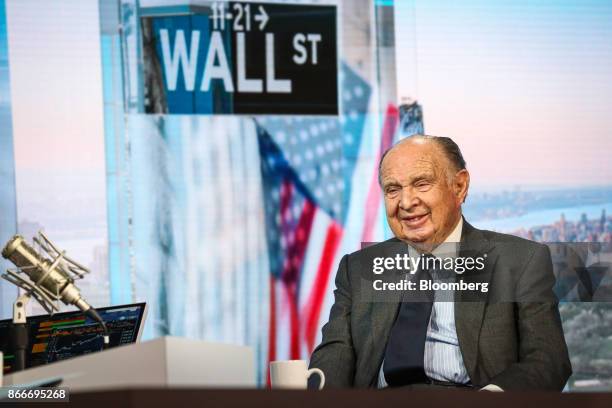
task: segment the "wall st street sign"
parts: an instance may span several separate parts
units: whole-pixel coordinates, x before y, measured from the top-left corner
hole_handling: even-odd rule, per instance
[[[245,2],[212,2],[207,5],[187,8],[187,12],[170,14],[162,12],[145,14],[141,19],[142,31],[145,113],[194,114],[297,114],[336,115],[338,110],[336,6],[304,5]]]

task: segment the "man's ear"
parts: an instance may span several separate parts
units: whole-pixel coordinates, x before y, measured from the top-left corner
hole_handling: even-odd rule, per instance
[[[453,188],[459,204],[464,203],[467,197],[468,189],[469,189],[470,177],[469,173],[467,169],[463,169],[458,172],[455,175]]]

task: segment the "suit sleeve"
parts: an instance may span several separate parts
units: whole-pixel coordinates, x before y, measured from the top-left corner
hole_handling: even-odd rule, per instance
[[[519,357],[517,362],[491,380],[490,383],[500,386],[503,390],[526,390],[530,389],[553,390],[562,390],[572,372],[558,308],[558,301],[553,291],[554,277],[550,252],[548,247],[544,245],[538,245],[517,283],[517,309],[518,313],[517,324],[519,339]]]
[[[310,366],[321,369],[326,376],[325,387],[352,387],[354,382],[355,356],[351,335],[351,307],[352,301],[350,283],[348,272],[348,255],[345,255],[341,260],[335,280],[336,288],[334,292],[334,303],[331,309],[329,320],[322,329],[322,342],[314,351],[311,357]],[[318,386],[318,376],[312,376],[309,381],[309,388],[314,388]]]

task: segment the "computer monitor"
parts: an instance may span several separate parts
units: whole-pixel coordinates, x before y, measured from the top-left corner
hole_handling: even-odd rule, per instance
[[[31,316],[27,318],[29,333],[29,342],[26,354],[26,369],[102,350],[103,346],[102,330],[99,324],[80,311],[57,313],[52,316],[46,315]],[[146,302],[133,304],[98,308],[97,310],[107,326],[110,333],[110,347],[115,347],[136,342],[140,339],[144,320],[146,316]],[[12,319],[0,320],[0,349],[4,354],[4,375],[13,372],[14,354],[10,338],[10,330],[12,323]]]

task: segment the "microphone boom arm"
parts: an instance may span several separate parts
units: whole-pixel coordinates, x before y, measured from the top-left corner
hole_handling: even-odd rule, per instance
[[[51,315],[60,310],[59,309],[59,303],[60,299],[58,294],[54,294],[43,287],[35,285],[30,281],[17,274],[14,269],[8,269],[5,274],[0,275],[2,278],[10,282],[24,290],[28,295],[34,297],[37,302]]]

